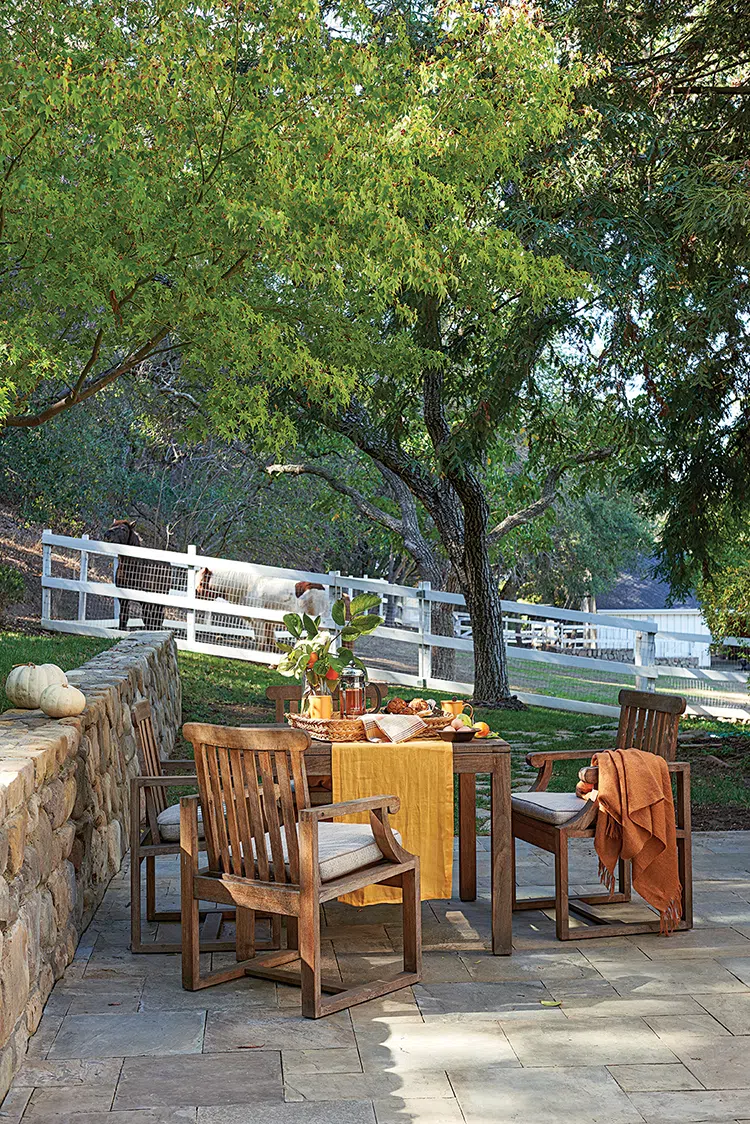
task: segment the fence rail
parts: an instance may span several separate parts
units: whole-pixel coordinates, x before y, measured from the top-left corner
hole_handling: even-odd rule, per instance
[[[432,589],[428,582],[412,587],[372,579],[257,565],[198,554],[192,545],[186,552],[165,551],[55,534],[47,529],[42,538],[42,625],[55,631],[104,636],[124,635],[135,627],[170,628],[180,649],[269,664],[277,663],[280,654],[275,642],[284,634],[283,614],[296,606],[295,584],[304,581],[323,588],[314,594],[327,618],[331,601],[342,593],[377,592],[386,623],[372,636],[359,642],[358,650],[374,674],[405,686],[465,693],[473,691],[473,648],[471,621],[462,596]],[[697,667],[694,645],[707,649],[710,634],[664,630],[655,621],[611,613],[591,613],[517,601],[503,601],[504,629],[512,688],[526,702],[596,714],[615,715],[618,689],[626,685],[645,690],[679,691],[688,697],[688,713],[750,721],[747,675],[741,671]],[[665,638],[679,654],[680,663],[659,661],[657,644]],[[214,575],[201,589],[200,580],[205,567]],[[730,638],[736,647],[749,642]]]

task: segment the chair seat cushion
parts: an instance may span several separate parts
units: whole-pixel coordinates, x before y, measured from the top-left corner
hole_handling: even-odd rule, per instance
[[[161,839],[166,842],[179,842],[180,836],[180,807],[179,803],[168,807],[158,814],[157,819]],[[202,811],[199,804],[198,809],[198,834],[200,839],[204,838],[202,819]]]
[[[376,842],[369,824],[320,822],[318,828],[320,877],[322,882],[327,882],[385,860]],[[401,843],[400,833],[393,831],[395,838]],[[286,856],[286,841],[284,840],[285,858]]]
[[[512,795],[512,806],[514,810],[537,820],[556,825],[561,825],[572,819],[591,803],[580,798],[574,793],[559,793],[542,791],[516,793]]]

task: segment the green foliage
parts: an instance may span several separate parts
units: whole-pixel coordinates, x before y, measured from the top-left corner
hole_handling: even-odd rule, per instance
[[[375,16],[362,6],[288,3],[187,6],[178,0],[85,7],[63,0],[40,4],[22,0],[0,28],[0,68],[7,108],[0,118],[0,156],[9,170],[2,183],[3,369],[0,410],[8,425],[33,425],[136,368],[156,377],[164,357],[179,349],[182,379],[199,387],[202,416],[226,438],[252,434],[278,448],[294,435],[294,417],[277,413],[269,429],[269,398],[303,391],[307,401],[341,409],[355,385],[355,375],[372,346],[373,312],[413,322],[410,291],[441,300],[465,277],[474,289],[474,317],[490,316],[498,290],[519,285],[536,307],[552,292],[574,296],[582,282],[555,257],[542,259],[475,209],[487,184],[517,168],[528,145],[561,132],[575,75],[556,66],[552,41],[521,8],[489,16],[458,0],[429,53],[397,11]],[[404,367],[421,349],[407,331],[396,331],[383,352],[383,373]]]
[[[543,252],[558,252],[571,267],[585,268],[591,280],[592,299],[575,307],[564,303],[518,325],[525,355],[543,354],[576,398],[610,400],[612,412],[626,424],[624,445],[633,473],[629,484],[649,496],[652,512],[663,521],[659,545],[666,575],[681,593],[689,590],[705,569],[721,566],[722,536],[733,533],[726,520],[746,511],[750,420],[746,405],[750,360],[748,337],[750,306],[747,266],[750,256],[750,136],[749,59],[743,9],[732,0],[676,0],[667,4],[640,5],[621,0],[603,5],[597,0],[543,0],[544,16],[562,51],[587,66],[593,80],[576,97],[578,130],[569,130],[558,144],[536,150],[529,162],[529,176],[510,206],[512,224]]]
[[[726,637],[750,638],[750,535],[746,532],[736,538],[724,543],[719,565],[715,566],[705,578],[698,583],[697,590],[703,614],[711,632],[714,642],[719,643]]]
[[[632,496],[624,490],[605,492],[588,490],[580,496],[565,490],[549,515],[509,535],[503,546],[503,558],[507,560],[506,578],[519,598],[579,609],[584,598],[608,592],[616,583],[621,573],[638,565],[644,556],[651,557],[655,549],[653,530]]]
[[[0,619],[2,619],[6,609],[14,603],[23,600],[25,593],[25,584],[23,576],[14,566],[4,563],[0,563]]]
[[[368,611],[381,603],[377,594],[361,594],[348,603],[343,597],[332,605],[332,616],[335,623],[341,625],[337,634],[320,628],[321,618],[289,613],[284,616],[284,623],[294,640],[293,646],[283,643],[277,644],[285,654],[278,664],[278,670],[282,675],[306,680],[315,693],[322,690],[327,693],[346,666],[355,666],[366,672],[365,666],[350,648],[343,647],[336,653],[330,651],[334,642],[352,643],[359,637],[373,633],[383,622],[383,618]]]

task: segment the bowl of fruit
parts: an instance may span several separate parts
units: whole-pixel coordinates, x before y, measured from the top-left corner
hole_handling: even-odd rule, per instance
[[[450,720],[439,732],[439,736],[442,740],[450,742],[467,742],[476,737],[481,738],[487,737],[490,733],[489,726],[483,722],[472,723],[472,719],[468,714],[462,713]]]

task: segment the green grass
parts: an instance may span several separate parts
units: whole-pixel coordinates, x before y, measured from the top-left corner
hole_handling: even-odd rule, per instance
[[[114,641],[108,639],[76,636],[64,634],[44,636],[31,636],[9,631],[0,633],[0,712],[12,706],[3,689],[8,674],[14,665],[22,663],[55,663],[66,671],[78,667],[102,651],[112,646]]]
[[[750,827],[750,736],[740,727],[717,721],[685,719],[681,728],[717,733],[721,740],[709,748],[681,747],[679,757],[691,761],[694,815],[697,827]],[[269,685],[284,682],[281,676],[268,668],[244,661],[180,652],[179,663],[183,689],[183,718],[233,725],[273,722],[274,712],[264,693]],[[518,779],[524,774],[524,759],[530,750],[580,749],[585,760],[599,749],[611,748],[614,743],[614,728],[591,732],[591,727],[607,725],[609,719],[533,706],[525,711],[477,711],[476,717],[483,719],[513,746],[513,772]],[[0,685],[13,665],[22,662],[53,662],[66,669],[75,668],[111,645],[114,641],[69,635],[29,636],[4,631],[0,636]],[[550,787],[557,791],[572,791],[582,762],[558,764]],[[414,696],[416,689],[392,688],[390,695]],[[9,705],[0,686],[0,711]],[[430,691],[430,696],[447,699],[448,694]],[[179,744],[177,754],[182,756],[189,747]]]

